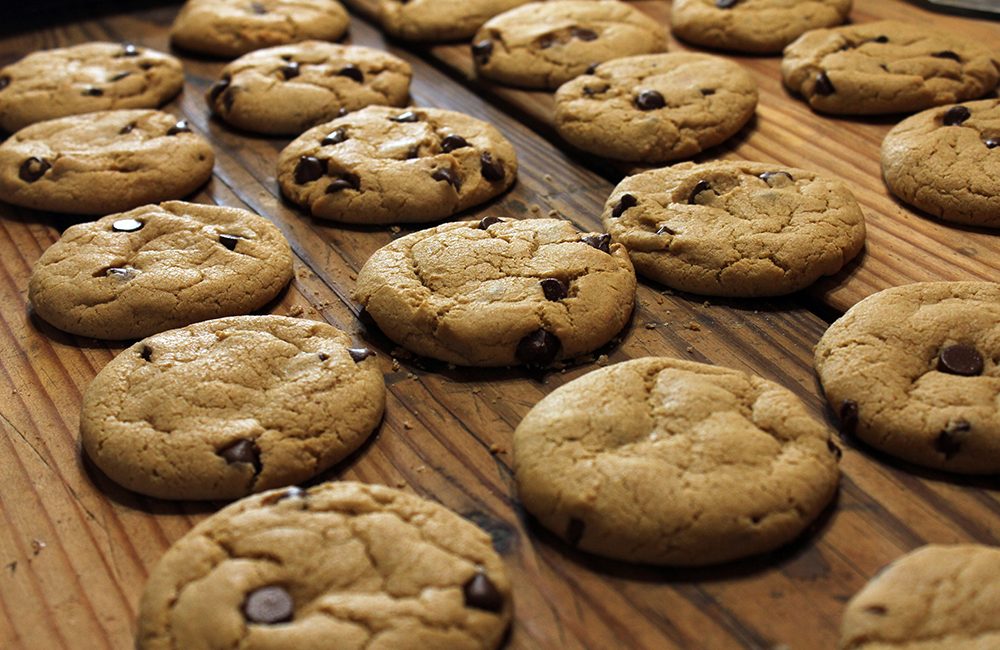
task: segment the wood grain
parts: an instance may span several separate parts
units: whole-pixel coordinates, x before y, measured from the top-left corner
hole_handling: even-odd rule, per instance
[[[510,434],[526,412],[551,390],[597,366],[588,362],[539,378],[520,371],[456,369],[392,358],[393,345],[357,320],[358,306],[349,299],[358,269],[375,249],[408,230],[344,228],[305,217],[281,199],[273,176],[277,154],[287,141],[235,132],[209,117],[203,95],[224,63],[184,57],[187,79],[184,94],[169,107],[212,140],[218,154],[214,178],[193,200],[250,208],[270,218],[291,241],[296,258],[294,283],[267,311],[325,320],[355,334],[377,350],[390,389],[385,420],[371,443],[320,479],[350,479],[401,487],[457,510],[490,532],[515,582],[515,620],[507,648],[710,648],[833,647],[844,601],[886,562],[926,541],[999,541],[996,480],[959,480],[900,466],[862,449],[846,448],[839,501],[802,540],[773,554],[721,567],[698,570],[669,570],[604,561],[570,550],[525,517],[517,502],[510,467]],[[0,205],[0,594],[0,648],[131,648],[137,602],[150,569],[170,544],[222,504],[159,501],[131,494],[107,480],[81,456],[77,434],[81,392],[122,346],[64,335],[31,316],[24,298],[32,263],[72,220]],[[806,295],[775,301],[719,301],[679,295],[641,284],[637,312],[621,343],[604,351],[612,362],[648,355],[672,355],[754,371],[794,389],[818,418],[828,418],[811,369],[811,350],[827,324],[809,309]],[[500,216],[527,217],[553,211],[591,230],[612,184],[513,116],[480,97],[417,54],[384,43],[376,31],[356,17],[351,41],[388,49],[410,61],[415,70],[414,103],[458,109],[493,122],[515,143],[522,166],[514,191],[462,217]],[[172,9],[159,9],[0,39],[0,63],[36,49],[95,39],[125,40],[165,50]]]

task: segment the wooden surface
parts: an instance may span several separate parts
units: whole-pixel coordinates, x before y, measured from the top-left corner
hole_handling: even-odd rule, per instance
[[[840,494],[834,505],[803,539],[773,554],[712,569],[676,570],[626,565],[576,553],[531,522],[518,507],[510,469],[510,435],[522,416],[546,393],[597,366],[590,362],[539,378],[517,370],[455,370],[401,360],[397,371],[391,363],[392,344],[357,321],[358,307],[349,298],[357,271],[371,253],[400,233],[385,229],[342,228],[305,217],[280,199],[274,176],[275,160],[288,139],[268,139],[235,132],[208,116],[203,94],[224,64],[184,57],[188,80],[183,95],[168,107],[213,141],[217,155],[215,177],[194,200],[251,208],[273,220],[291,241],[297,264],[294,284],[266,311],[322,319],[354,333],[377,350],[390,388],[385,421],[369,445],[320,479],[342,478],[397,486],[439,501],[490,531],[514,581],[515,617],[508,648],[833,648],[844,603],[879,567],[924,542],[998,541],[1000,505],[996,479],[960,479],[906,467],[850,444],[845,450]],[[137,603],[149,570],[172,542],[222,504],[158,501],[118,488],[84,459],[78,445],[79,396],[93,377],[123,346],[64,335],[31,316],[25,298],[31,265],[73,219],[0,206],[0,648],[129,648]],[[889,122],[832,120],[815,116],[779,89],[775,59],[739,59],[753,69],[763,89],[759,118],[734,146],[713,153],[825,168],[849,180],[865,206],[871,230],[868,255],[841,279],[808,294],[772,301],[707,301],[640,284],[637,311],[620,344],[604,350],[612,362],[648,355],[672,355],[755,371],[796,391],[818,418],[829,419],[811,368],[811,349],[828,324],[822,317],[879,288],[923,277],[996,277],[998,237],[939,225],[886,199],[877,170],[878,141]],[[493,122],[514,142],[521,160],[520,180],[511,193],[461,217],[532,217],[553,211],[591,230],[620,171],[562,151],[548,129],[546,95],[488,88],[478,94],[459,81],[466,51],[457,45],[424,50],[387,45],[373,28],[355,16],[350,41],[390,50],[414,64],[413,102],[461,110]],[[163,50],[174,9],[164,8],[0,39],[0,64],[36,49],[97,39],[126,40]],[[995,34],[996,26],[958,21],[969,36]],[[863,4],[903,13],[903,4],[879,1]],[[858,10],[856,21],[873,17]]]

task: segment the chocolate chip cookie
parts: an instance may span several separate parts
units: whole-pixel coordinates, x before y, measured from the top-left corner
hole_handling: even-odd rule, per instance
[[[0,129],[13,132],[33,123],[66,116],[105,110],[129,108],[155,108],[174,97],[181,90],[184,77],[180,61],[174,57],[142,46],[126,43],[91,42],[70,47],[34,52],[0,70]]]
[[[920,465],[966,474],[995,474],[1000,472],[1000,296],[1000,284],[987,282],[933,282],[911,284],[880,291],[855,305],[829,328],[815,348],[815,366],[827,398],[844,431],[887,453]]]
[[[926,545],[897,559],[876,576],[848,602],[841,627],[840,650],[876,650],[886,648],[905,650],[931,649],[970,650],[1000,647],[1000,629],[997,624],[997,605],[1000,601],[1000,548],[977,544]]]
[[[647,15],[623,2],[615,0],[552,0],[545,2],[532,2],[490,19],[476,34],[471,47],[477,71],[482,76],[507,84],[530,88],[555,88],[586,71],[597,63],[624,56],[666,51],[668,38],[663,27]]]
[[[279,156],[277,176],[283,195],[317,217],[350,223],[379,224],[440,220],[499,195],[512,185],[517,175],[517,159],[513,146],[492,125],[461,113],[435,108],[396,108],[371,106],[309,130],[286,147]]]
[[[355,296],[387,336],[416,354],[466,366],[548,365],[557,360],[575,357],[592,351],[611,340],[629,321],[635,298],[635,276],[624,247],[610,243],[608,234],[580,233],[570,222],[557,219],[510,221],[488,216],[481,221],[448,223],[399,238],[372,254],[358,275]]]
[[[904,201],[944,220],[976,226],[1000,228],[1000,100],[988,99],[929,109],[902,121],[889,132],[882,144],[882,173],[891,192]]]
[[[1000,78],[1000,56],[983,45],[971,40],[916,24],[893,21],[878,21],[807,32],[785,49],[782,64],[783,79],[788,88],[804,97],[814,110],[829,113],[862,115],[920,111],[926,108],[978,98],[992,91]]]
[[[384,31],[393,37],[409,41],[432,42],[467,40],[490,18],[524,3],[528,0],[377,0],[377,19]],[[348,0],[348,4],[365,7],[367,3],[362,0]]]
[[[310,648],[420,650],[454,648],[492,650],[499,646],[512,615],[511,583],[487,533],[441,505],[395,489],[352,482],[331,482],[307,489],[275,490],[238,501],[202,522],[174,544],[152,570],[139,605],[137,650],[169,650],[177,648]]]
[[[780,53],[784,47],[808,30],[839,25],[845,21],[853,4],[851,0],[675,0],[671,8],[671,27],[674,34],[685,41],[706,47],[760,54]]]
[[[604,207],[603,222],[613,240],[626,246],[638,272],[669,287],[705,295],[748,297],[782,295],[802,289],[824,275],[835,274],[863,248],[866,233],[863,215],[854,197],[843,183],[806,171],[769,163],[716,161],[702,164],[684,163],[627,177],[615,188]]]
[[[20,130],[0,145],[0,200],[24,207],[65,213],[102,215],[164,200],[184,198],[209,180],[212,174],[214,154],[207,141],[192,131],[187,122],[167,113],[154,110],[117,110],[76,115],[37,123]]]
[[[348,335],[324,323],[280,316],[236,316],[203,322],[147,337],[121,353],[99,373],[84,394],[80,425],[83,448],[97,467],[119,484],[142,494],[167,499],[233,499],[255,492],[307,481],[346,457],[364,442],[380,421],[385,404],[385,385],[372,351],[352,344]]]
[[[170,34],[173,44],[187,50],[220,57],[235,57],[257,49],[313,39],[328,41],[338,40],[347,31],[349,20],[346,10],[335,0],[188,0],[175,18]]]
[[[386,52],[360,46],[347,46],[315,41],[258,50],[243,56],[224,68],[220,79],[208,90],[207,99],[213,111],[228,123],[240,128],[261,133],[298,135],[308,128],[369,105],[404,106],[408,101],[411,68],[408,63]]]
[[[171,201],[158,205],[147,205],[125,213],[111,215],[97,221],[73,225],[37,260],[29,283],[28,296],[36,314],[60,329],[79,335],[111,340],[134,339],[202,320],[246,313],[258,309],[276,297],[292,277],[292,254],[284,236],[268,220],[242,209]]]
[[[758,96],[756,82],[743,67],[720,57],[691,53],[667,53],[618,58],[599,65],[590,73],[578,77],[560,87],[555,96],[555,126],[561,136],[577,148],[602,156],[625,161],[655,163],[687,158],[724,141],[739,131],[754,114]]]
[[[646,357],[595,370],[551,392],[526,415],[514,433],[514,467],[520,501],[543,525],[572,546],[595,554],[631,562],[671,565],[705,565],[719,563],[775,549],[797,537],[832,499],[837,489],[839,448],[831,442],[829,433],[794,394],[777,384],[740,371],[677,359]]]

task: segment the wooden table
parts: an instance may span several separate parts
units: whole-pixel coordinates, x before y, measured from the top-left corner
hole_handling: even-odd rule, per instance
[[[376,437],[354,456],[323,476],[393,485],[439,501],[490,531],[514,581],[516,613],[508,648],[832,648],[845,601],[885,563],[925,542],[999,542],[997,478],[964,479],[904,466],[850,441],[845,451],[839,499],[800,541],[769,555],[714,568],[681,570],[626,565],[574,552],[531,521],[517,503],[510,467],[511,433],[521,418],[545,393],[597,367],[590,362],[539,379],[518,370],[433,370],[403,358],[392,364],[392,344],[360,324],[350,296],[358,269],[372,252],[401,233],[398,229],[343,228],[305,217],[281,199],[274,177],[276,156],[287,141],[238,133],[210,118],[203,95],[224,63],[185,57],[186,91],[168,107],[213,141],[218,156],[213,179],[194,199],[249,208],[271,218],[289,239],[296,257],[295,282],[267,311],[321,319],[353,332],[378,350],[389,389],[386,417]],[[63,334],[32,316],[25,303],[31,265],[73,219],[0,206],[0,648],[130,648],[137,602],[150,568],[172,542],[223,504],[158,501],[124,491],[100,473],[81,455],[77,434],[81,391],[122,346]],[[812,348],[832,318],[862,298],[882,288],[922,279],[1000,279],[1000,236],[981,230],[948,226],[916,213],[888,196],[879,175],[878,145],[894,118],[840,119],[815,115],[781,88],[778,58],[733,57],[752,71],[762,89],[757,118],[730,143],[700,156],[773,161],[827,172],[846,180],[862,203],[870,227],[867,252],[843,272],[796,296],[764,301],[703,299],[640,283],[637,312],[621,343],[604,350],[612,362],[648,355],[669,355],[741,368],[780,382],[802,397],[816,416],[832,423],[811,367]],[[599,229],[598,214],[623,169],[568,150],[551,130],[551,95],[499,87],[474,80],[467,45],[417,47],[385,42],[374,27],[355,15],[349,41],[388,50],[412,62],[414,103],[460,110],[495,123],[515,144],[522,165],[514,191],[463,218],[539,216],[554,212],[588,229]],[[34,50],[98,39],[127,40],[166,51],[174,9],[167,6],[0,39],[0,64]],[[853,21],[893,17],[938,25],[984,43],[1000,43],[999,24],[929,14],[899,0],[858,1]],[[665,22],[667,2],[633,3]]]

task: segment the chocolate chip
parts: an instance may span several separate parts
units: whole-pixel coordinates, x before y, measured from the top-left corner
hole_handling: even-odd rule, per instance
[[[550,34],[546,34],[537,39],[538,46],[542,49],[547,49],[551,47],[556,43],[556,39],[554,35]]]
[[[460,148],[468,147],[469,143],[461,136],[454,134],[449,134],[442,139],[441,144],[441,148],[443,152],[448,153]]]
[[[296,62],[292,61],[283,66],[278,70],[284,80],[290,80],[300,75],[300,65]]]
[[[854,435],[857,429],[859,418],[859,408],[856,401],[849,399],[842,400],[839,416],[840,420],[840,432],[845,435]]]
[[[39,180],[51,167],[51,163],[45,159],[34,157],[30,157],[23,162],[19,169],[19,177],[22,181],[30,183]]]
[[[952,51],[948,50],[944,50],[932,54],[933,57],[940,58],[951,59],[958,62],[962,61],[961,57],[956,53]]]
[[[167,130],[166,135],[171,136],[176,135],[180,133],[190,133],[191,129],[188,124],[187,120],[181,120]]]
[[[406,111],[394,117],[388,118],[392,121],[400,123],[410,123],[419,121],[419,116],[415,112],[411,111]]]
[[[432,178],[437,181],[443,181],[448,183],[454,187],[456,191],[460,189],[461,183],[457,175],[449,168],[439,168],[431,174]]]
[[[610,249],[609,249],[611,238],[610,234],[604,233],[600,234],[595,234],[585,235],[581,237],[581,241],[593,247],[606,253],[610,253]]]
[[[9,76],[4,76],[0,77],[0,90],[2,90],[6,88],[10,83],[11,79]]]
[[[110,81],[113,82],[121,80],[130,76],[132,72],[124,71],[116,74],[110,78]]]
[[[326,193],[329,194],[343,190],[361,190],[361,180],[357,174],[353,174],[349,172],[345,172],[338,177],[332,180],[326,187]]]
[[[487,216],[482,219],[479,223],[478,228],[484,230],[488,229],[488,227],[494,224],[501,222],[500,218],[493,216]]]
[[[707,88],[702,88],[704,89],[700,89],[700,93],[704,96],[710,96],[715,94],[716,90],[715,89]]]
[[[320,361],[325,361],[329,359],[329,355],[325,353],[321,352],[317,354]]]
[[[257,2],[250,2],[250,8],[253,13],[260,15],[266,14],[267,10],[261,3]]]
[[[612,218],[620,218],[623,213],[628,209],[637,205],[637,200],[633,195],[626,193],[621,196],[618,204],[613,209],[611,214]]]
[[[144,345],[140,351],[140,356],[144,361],[151,362],[152,353],[152,349],[148,345]]]
[[[465,607],[494,612],[500,612],[503,608],[504,600],[497,588],[481,569],[463,586]]]
[[[471,47],[472,54],[474,58],[479,65],[485,65],[489,60],[493,51],[493,43],[490,39],[485,39],[472,44]]]
[[[489,152],[483,152],[480,157],[481,159],[481,173],[484,178],[489,181],[494,182],[500,181],[504,179],[505,173],[502,165],[499,161],[495,160]]]
[[[838,461],[842,458],[843,452],[839,446],[834,443],[832,439],[828,438],[827,443],[828,450],[833,454]]]
[[[585,73],[591,75],[595,73],[598,66],[599,66],[599,62],[594,62],[596,63],[592,63],[586,68]]]
[[[128,43],[123,44],[123,48],[122,52],[120,56],[129,57],[134,57],[139,55],[140,53],[138,49],[134,44]]]
[[[689,204],[694,204],[698,195],[703,192],[708,191],[712,189],[710,183],[706,180],[699,180],[692,190],[689,196],[688,200]]]
[[[105,275],[111,277],[124,281],[127,281],[133,279],[137,273],[134,268],[129,268],[111,267],[106,270]]]
[[[1000,146],[1000,139],[995,138],[991,138],[984,141],[985,146],[990,149],[996,148],[996,147]]]
[[[677,233],[669,227],[665,225],[661,225],[657,230],[655,234],[659,236],[666,235],[673,235]]]
[[[519,342],[516,349],[516,358],[523,363],[531,365],[546,366],[555,360],[561,349],[561,341],[553,334],[543,329],[539,329],[522,338]]]
[[[142,62],[138,64],[140,68],[141,69],[147,71],[153,68],[153,63],[149,62]]]
[[[889,42],[889,38],[887,36],[883,35],[879,35],[873,39],[872,38],[873,42],[884,44]]]
[[[576,547],[582,539],[585,529],[585,525],[583,521],[575,517],[571,517],[568,523],[565,536],[566,540],[571,546]]]
[[[662,94],[654,90],[644,90],[639,93],[635,100],[636,106],[641,110],[645,111],[663,108],[666,104],[665,100]]]
[[[347,141],[348,137],[344,128],[338,128],[324,137],[320,144],[323,146],[335,145]]]
[[[359,83],[364,82],[364,75],[362,70],[357,66],[353,64],[348,64],[339,70],[336,74],[339,76],[343,76],[351,79]]]
[[[416,146],[411,146],[408,150],[406,154],[406,159],[412,159],[420,157],[420,152],[419,145],[414,145]]]
[[[245,618],[249,623],[266,624],[276,624],[290,621],[294,613],[294,603],[290,594],[282,586],[272,585],[256,589],[249,593],[242,607]]]
[[[793,182],[794,180],[788,172],[782,171],[768,171],[759,175],[759,178],[772,187],[785,185],[789,182]]]
[[[115,220],[112,225],[112,230],[119,232],[132,232],[140,230],[144,224],[138,220],[130,218]]]
[[[961,449],[961,439],[964,434],[971,430],[971,424],[962,418],[957,420],[949,421],[946,427],[939,433],[934,442],[934,446],[936,451],[944,455],[946,460],[949,460],[957,454]]]
[[[82,91],[82,94],[86,96],[91,96],[95,97],[102,96],[104,93],[103,89],[93,86],[89,86]]]
[[[324,175],[327,169],[327,162],[312,156],[301,156],[299,161],[296,166],[294,173],[295,180],[297,184],[303,184],[315,181]]]
[[[375,353],[371,350],[367,348],[348,348],[348,352],[355,363],[359,363],[371,356],[375,356]]]
[[[885,616],[888,612],[887,606],[875,604],[873,605],[868,605],[863,609],[868,613],[879,616]]]
[[[825,71],[820,71],[815,78],[814,91],[817,95],[826,96],[834,94],[837,91]]]
[[[942,124],[945,126],[953,126],[960,125],[971,117],[971,112],[966,106],[957,105],[948,109],[944,114],[942,118]]]
[[[984,369],[984,359],[980,352],[973,346],[966,344],[955,344],[943,348],[940,352],[937,365],[937,370],[946,373],[964,376],[976,376],[981,375]]]
[[[580,28],[573,27],[570,32],[572,37],[576,38],[583,41],[593,41],[598,38],[598,34],[590,29]]]
[[[209,92],[209,101],[214,104],[218,98],[220,94],[228,88],[231,82],[231,78],[229,75],[225,75],[213,84]],[[230,104],[229,108],[231,108],[231,101]]]
[[[220,234],[218,239],[221,244],[230,251],[234,251],[238,243],[241,238],[236,236],[225,234]]]
[[[550,301],[558,301],[566,298],[568,294],[566,286],[561,280],[554,278],[545,278],[540,281],[541,288],[546,299]]]
[[[246,463],[251,464],[254,468],[255,473],[259,473],[261,466],[259,458],[259,449],[253,440],[240,439],[217,452],[228,464],[241,463]]]

